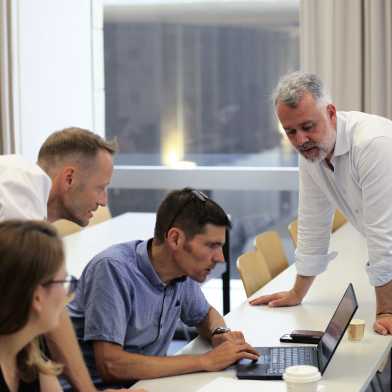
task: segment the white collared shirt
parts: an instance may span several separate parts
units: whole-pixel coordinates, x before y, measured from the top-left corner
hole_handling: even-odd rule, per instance
[[[47,215],[47,203],[51,187],[51,179],[37,164],[33,164],[25,160],[21,156],[15,155],[2,155],[0,158],[0,221],[11,219],[46,219]]]
[[[300,156],[299,216],[298,227],[298,246],[296,252],[296,265],[298,274],[306,276],[314,276],[324,271],[332,257],[328,251],[333,214],[336,208],[340,209],[346,217],[367,240],[368,250],[367,271],[371,285],[381,286],[392,280],[392,121],[382,117],[358,112],[337,112],[337,137],[333,156],[331,162],[334,167],[334,171],[328,168],[325,162],[313,163]]]

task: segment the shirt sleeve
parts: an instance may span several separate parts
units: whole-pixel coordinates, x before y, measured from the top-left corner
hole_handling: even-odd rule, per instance
[[[98,340],[116,343],[123,347],[127,330],[128,318],[131,316],[132,286],[124,268],[120,262],[114,259],[108,258],[104,258],[95,263],[86,273],[83,290],[84,318],[84,341]]]
[[[0,182],[0,221],[11,219],[45,219],[47,214],[47,201],[50,189],[51,183],[50,179],[43,175],[22,173],[16,170],[3,170],[1,174],[3,179]]]
[[[368,256],[367,271],[369,278],[371,284],[375,286],[383,285],[392,280],[392,209],[391,205],[392,199],[392,137],[377,137],[370,142],[358,155],[358,161],[359,184],[362,190],[364,224],[365,236],[367,240],[368,250]]]
[[[207,315],[210,306],[200,288],[199,284],[192,280],[189,277],[185,283],[185,287],[181,307],[181,320],[189,326],[197,326],[204,320]]]
[[[298,219],[297,248],[295,252],[295,257],[297,273],[303,276],[315,276],[325,271],[330,260],[334,258],[335,254],[328,254],[329,243],[334,209],[327,197],[319,186],[311,176],[307,169],[307,162],[303,162],[304,158],[300,157],[299,186],[299,200]]]

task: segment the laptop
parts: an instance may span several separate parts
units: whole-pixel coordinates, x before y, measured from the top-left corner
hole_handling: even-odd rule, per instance
[[[312,365],[317,367],[322,375],[324,373],[342,338],[352,318],[358,307],[356,296],[352,284],[350,283],[334,313],[317,347],[313,346],[302,346],[260,347],[255,348],[261,354],[257,361],[242,360],[237,364],[236,369],[237,377],[240,379],[265,380],[282,379],[285,368],[294,365]]]

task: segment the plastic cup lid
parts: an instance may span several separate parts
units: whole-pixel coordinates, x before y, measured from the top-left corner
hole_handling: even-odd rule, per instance
[[[352,319],[350,323],[350,325],[361,325],[365,324],[365,321],[361,319]]]
[[[300,365],[296,366],[287,367],[283,376],[283,380],[294,383],[299,383],[312,382],[317,381],[321,379],[321,375],[319,371],[316,367],[312,366],[304,365]]]

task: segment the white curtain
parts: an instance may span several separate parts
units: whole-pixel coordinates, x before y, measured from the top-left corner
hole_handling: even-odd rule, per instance
[[[382,115],[392,119],[392,0],[301,0],[300,20],[301,32],[301,69],[319,74],[329,88],[331,95],[339,110],[358,110]]]
[[[364,65],[366,70],[364,88],[365,93],[364,98],[364,107],[366,111],[382,115],[392,119],[392,0],[366,0],[364,9],[365,19],[364,46],[365,44],[365,61]]]

